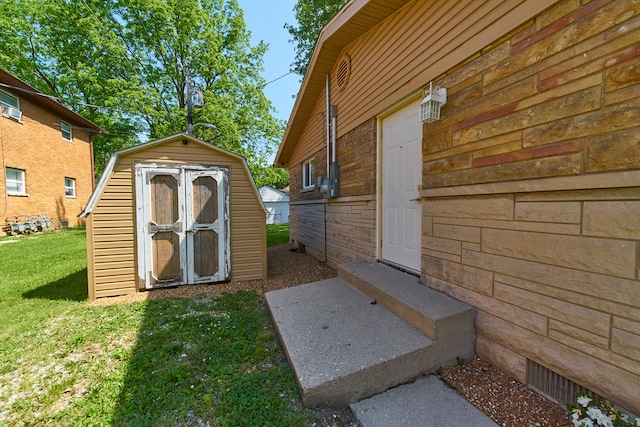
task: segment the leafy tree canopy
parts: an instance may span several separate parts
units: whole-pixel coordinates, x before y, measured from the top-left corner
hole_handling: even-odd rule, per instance
[[[209,123],[216,127],[195,126],[193,134],[220,147],[244,156],[253,172],[261,171],[280,139],[285,124],[273,117],[274,108],[262,91],[265,81],[260,75],[267,46],[263,41],[252,47],[242,12],[235,0],[1,0],[0,66],[47,94],[57,96],[78,113],[109,131],[109,135],[94,136],[96,170],[99,175],[112,152],[135,144],[146,138],[154,139],[186,130],[186,83],[189,70],[193,83],[203,88],[205,107],[194,109],[193,123]]]
[[[298,25],[285,23],[285,27],[294,39],[289,41],[295,45],[296,57],[294,61],[291,65],[291,71],[304,77],[312,56],[317,40],[322,29],[349,0],[297,0],[294,6],[294,14]]]

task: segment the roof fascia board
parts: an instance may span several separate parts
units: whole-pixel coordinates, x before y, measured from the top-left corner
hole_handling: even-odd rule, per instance
[[[358,31],[347,30],[348,24],[360,16],[366,14],[368,4],[374,4],[376,0],[351,0],[322,29],[319,36],[308,68],[289,119],[288,125],[279,148],[274,162],[275,166],[286,166],[287,162],[293,148],[292,144],[299,138],[304,128],[304,123],[309,116],[315,104],[317,98],[320,94],[320,90],[315,88],[323,85],[326,74],[331,72],[337,60],[340,51],[408,3],[410,0],[403,1],[399,4],[389,6],[388,13],[380,14],[378,20],[366,20],[370,24]],[[340,32],[344,32],[346,36],[342,37]]]
[[[0,86],[0,89],[10,92],[21,98],[29,99],[27,100],[55,112],[63,118],[81,125],[86,128],[92,129],[91,133],[108,134],[107,131],[76,113],[57,101],[50,98],[41,92],[15,76],[0,68],[0,81],[8,85],[20,89],[13,89],[9,87],[4,87]],[[29,92],[23,92],[21,89]]]

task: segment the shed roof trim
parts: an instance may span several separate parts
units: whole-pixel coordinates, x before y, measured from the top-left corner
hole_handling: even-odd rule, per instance
[[[91,196],[83,212],[78,215],[81,219],[87,217],[94,209],[117,163],[118,158],[124,155],[140,151],[178,139],[186,139],[192,142],[203,146],[208,149],[219,152],[223,154],[241,161],[246,173],[250,179],[251,184],[255,195],[266,213],[266,210],[245,159],[241,156],[215,146],[185,133],[179,133],[156,140],[151,141],[121,150],[112,154],[108,163],[104,170],[99,182]]]

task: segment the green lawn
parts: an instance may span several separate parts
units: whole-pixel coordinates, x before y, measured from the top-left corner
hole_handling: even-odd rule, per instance
[[[289,224],[275,224],[273,225],[267,225],[267,247],[274,245],[288,243],[289,241]]]
[[[171,298],[106,305],[90,305],[87,300],[85,232],[80,228],[15,239],[2,239],[0,248],[0,425],[53,425],[76,426],[86,425],[159,426],[308,426],[322,418],[320,413],[302,408],[294,378],[281,349],[263,301],[255,292],[237,292],[215,297]],[[279,226],[278,236],[286,232]]]

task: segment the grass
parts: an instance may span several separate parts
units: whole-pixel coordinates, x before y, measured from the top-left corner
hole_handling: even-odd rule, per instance
[[[91,425],[142,426],[296,426],[309,425],[320,417],[316,412],[302,408],[295,381],[275,334],[263,301],[255,292],[242,291],[215,297],[169,298],[108,305],[92,305],[87,301],[85,234],[83,229],[69,229],[20,239],[0,246],[0,425],[50,425],[73,426]],[[277,226],[277,235],[285,234],[282,226]]]
[[[289,224],[275,224],[273,225],[267,225],[267,246],[269,247],[274,245],[288,243],[289,241]]]

